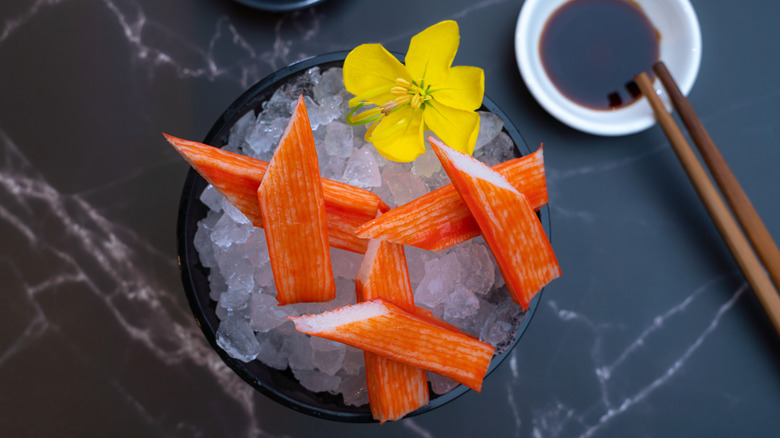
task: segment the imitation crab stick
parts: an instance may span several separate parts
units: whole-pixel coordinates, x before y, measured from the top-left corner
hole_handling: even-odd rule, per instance
[[[358,301],[367,301],[376,298],[382,298],[410,312],[414,312],[415,304],[403,245],[376,239],[371,239],[355,279],[356,289]]]
[[[257,227],[262,227],[262,219],[257,198],[257,191],[268,166],[267,162],[224,150],[201,143],[187,140],[164,134],[167,140],[192,167],[232,203]],[[328,214],[328,226],[331,246],[349,251],[361,253],[365,251],[367,240],[356,237],[353,232],[354,228],[376,217],[376,211],[388,211],[388,207],[378,196],[367,190],[323,178],[322,181],[326,210]]]
[[[519,192],[500,174],[472,157],[454,150],[434,138],[428,137],[446,172],[474,218],[494,256],[512,297],[523,309],[527,309],[533,296],[552,280],[560,276],[560,268],[555,255],[540,222],[526,196]]]
[[[335,298],[336,290],[331,264],[327,227],[327,219],[316,151],[311,127],[302,95],[276,149],[257,192],[271,265],[277,290],[277,300],[280,305],[302,302],[324,302]]]
[[[384,357],[445,376],[479,392],[494,352],[494,347],[461,333],[451,331],[429,322],[381,298],[377,298],[319,314],[294,317],[288,316],[298,331],[344,343]]]
[[[369,404],[373,417],[381,423],[400,419],[409,413],[429,403],[429,396],[426,373],[422,369],[386,358],[369,351],[364,352]],[[370,240],[361,265],[356,277],[356,290],[358,302],[368,301],[377,298],[382,298],[405,310],[413,312],[415,307],[403,245],[379,240]]]
[[[352,252],[361,254],[365,253],[369,240],[357,237],[354,232],[354,228],[365,222],[363,216],[354,215],[347,211],[330,208],[326,199],[326,209],[328,224],[329,242],[330,246]]]
[[[449,184],[401,206],[393,209],[379,217],[363,224],[355,229],[355,234],[362,238],[378,238],[421,248],[426,250],[439,251],[477,236],[480,232],[479,227],[453,185]],[[541,146],[537,152],[496,165],[492,168],[503,175],[516,190],[524,194],[534,209],[538,209],[547,203],[548,197],[544,167],[543,150]]]

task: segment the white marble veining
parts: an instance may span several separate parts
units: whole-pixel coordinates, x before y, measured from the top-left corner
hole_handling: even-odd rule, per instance
[[[80,196],[63,194],[53,187],[31,166],[15,143],[0,132],[0,196],[3,200],[0,217],[26,239],[26,250],[47,261],[32,278],[20,275],[27,301],[36,310],[18,338],[0,353],[0,369],[17,354],[24,354],[26,348],[49,330],[64,342],[71,342],[56,323],[50,320],[49,312],[57,312],[57,308],[49,308],[39,303],[42,295],[57,294],[63,285],[90,293],[113,315],[114,321],[126,334],[130,343],[140,343],[165,366],[174,367],[184,362],[189,362],[209,372],[224,390],[226,395],[235,399],[244,408],[252,436],[261,436],[254,415],[254,391],[229,370],[211,351],[197,327],[180,321],[189,321],[188,309],[176,305],[171,298],[181,291],[162,289],[159,280],[147,269],[149,262],[176,272],[176,261],[163,254],[141,236],[110,221]],[[114,381],[115,388],[132,400],[132,390]],[[61,236],[53,241],[39,237],[49,234],[48,229],[56,229]],[[84,359],[89,362],[100,358],[90,356],[99,352],[84,352]],[[154,416],[145,412],[141,403],[136,403],[139,415]],[[13,267],[14,261],[6,259],[5,263]]]
[[[61,193],[46,180],[23,155],[24,145],[17,145],[0,129],[0,220],[25,239],[25,251],[50,261],[30,276],[15,268],[15,261],[4,255],[3,262],[19,275],[28,305],[35,310],[18,337],[0,351],[0,371],[17,355],[25,354],[25,349],[47,332],[52,332],[64,342],[73,342],[49,316],[50,309],[39,302],[42,295],[55,294],[64,286],[89,292],[102,303],[129,339],[125,342],[142,344],[164,366],[175,367],[186,361],[207,371],[224,391],[224,395],[235,400],[243,409],[247,423],[242,429],[248,431],[248,436],[269,436],[260,429],[255,412],[256,392],[228,369],[210,349],[198,328],[192,324],[189,309],[176,305],[173,298],[182,291],[161,288],[161,283],[148,268],[150,263],[172,272],[177,271],[176,261],[132,230],[126,229],[103,216],[98,208],[79,195]],[[144,41],[144,32],[153,27],[170,34],[163,22],[147,16],[142,5],[136,1],[102,0],[102,4],[112,15],[127,40],[130,58],[152,70],[164,66],[173,67],[181,79],[201,78],[233,81],[243,88],[257,81],[264,73],[291,62],[291,42],[280,39],[279,30],[289,20],[297,20],[296,16],[280,18],[275,29],[276,43],[269,51],[258,52],[241,36],[227,17],[215,18],[213,34],[206,48],[190,44],[183,36],[169,34],[180,45],[169,52]],[[35,26],[36,15],[49,9],[68,8],[69,0],[38,0],[15,16],[4,19],[0,31],[0,45],[10,39],[25,26]],[[245,57],[230,64],[217,64],[215,47],[224,41],[243,50]],[[120,381],[109,382],[137,408],[137,414],[153,423],[159,413],[146,412],[142,403],[133,399],[133,389],[124,387]],[[200,61],[197,65],[188,65],[178,60],[176,54],[183,51],[197,54]],[[316,25],[302,32],[301,39],[311,38],[317,31]],[[84,351],[84,361],[95,361],[97,352]],[[56,240],[47,237],[56,229],[60,235]]]
[[[655,391],[667,384],[685,367],[686,363],[717,329],[721,319],[747,290],[747,284],[742,285],[717,309],[710,322],[666,367],[657,369],[654,378],[636,388],[629,395],[622,395],[616,400],[613,392],[621,392],[625,389],[619,383],[614,386],[611,380],[613,373],[625,366],[627,361],[633,357],[651,354],[644,346],[647,340],[665,329],[666,321],[676,318],[685,318],[687,309],[696,305],[697,298],[702,294],[720,292],[720,288],[713,287],[722,283],[724,279],[715,279],[690,293],[681,301],[653,319],[651,324],[647,327],[634,339],[627,343],[616,359],[609,360],[603,357],[600,347],[603,333],[615,328],[595,322],[586,316],[559,307],[555,299],[546,302],[564,324],[573,324],[584,328],[593,338],[593,344],[591,360],[594,368],[594,377],[598,382],[601,396],[583,413],[566,407],[566,403],[562,401],[556,404],[550,411],[542,413],[533,419],[533,437],[559,437],[558,431],[562,430],[567,423],[575,423],[584,429],[578,436],[584,438],[597,436],[600,431],[615,419],[643,402]],[[592,422],[586,419],[594,416],[594,412],[598,413],[597,422]],[[510,392],[509,401],[510,405],[514,403]],[[517,418],[518,427],[522,422]]]

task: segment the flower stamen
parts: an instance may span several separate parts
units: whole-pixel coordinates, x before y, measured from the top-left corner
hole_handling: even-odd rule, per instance
[[[402,78],[397,78],[395,82],[400,88],[409,89],[412,85],[413,84],[409,82]]]
[[[421,103],[421,96],[418,94],[414,94],[411,98],[411,106],[416,109],[417,108],[419,108]]]
[[[386,116],[390,115],[390,113],[398,107],[398,103],[394,100],[393,101],[389,101],[382,105],[381,106],[381,112]]]
[[[405,94],[405,95],[397,97],[394,101],[400,106],[404,105],[410,102],[411,98],[411,96],[407,94]]]
[[[391,89],[391,93],[394,95],[399,96],[406,95],[409,93],[409,89],[404,87],[396,86]]]

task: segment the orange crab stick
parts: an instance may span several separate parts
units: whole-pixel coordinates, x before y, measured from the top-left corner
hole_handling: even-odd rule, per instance
[[[527,309],[533,296],[552,280],[560,276],[560,268],[555,255],[540,222],[526,196],[515,189],[503,176],[472,157],[454,150],[434,138],[428,137],[445,170],[473,216],[494,256],[514,301],[520,305],[523,309]]]
[[[369,404],[373,417],[381,423],[400,419],[409,413],[429,403],[429,394],[426,373],[422,369],[386,358],[365,350],[364,355],[365,361]],[[371,240],[368,244],[364,257],[356,278],[356,290],[358,302],[368,301],[377,298],[383,298],[403,309],[413,312],[415,308],[403,245],[379,240]]]
[[[371,239],[368,244],[367,249],[355,279],[358,301],[367,301],[376,298],[383,298],[408,311],[413,312],[415,308],[412,288],[409,276],[404,249],[402,245],[376,239]]]
[[[461,333],[451,331],[429,322],[381,298],[377,298],[319,314],[294,317],[288,317],[300,332],[341,342],[390,359],[446,376],[479,392],[494,352],[493,347]]]
[[[169,142],[190,165],[232,203],[257,227],[262,227],[262,219],[257,197],[257,191],[269,164],[263,161],[200,143],[163,134]],[[386,211],[390,208],[376,195],[370,191],[335,181],[323,178],[322,182],[328,221],[330,244],[334,247],[360,253],[365,251],[367,240],[354,236],[354,228],[376,217],[376,211]]]
[[[432,251],[438,251],[480,235],[479,227],[453,185],[449,184],[401,206],[393,209],[379,217],[363,224],[355,229],[355,234],[362,238],[379,238]],[[538,209],[547,203],[548,197],[544,167],[543,150],[541,146],[537,152],[496,165],[492,168],[503,175],[515,189],[525,195],[534,209]]]
[[[335,298],[336,289],[331,267],[326,215],[317,157],[311,127],[302,97],[300,97],[286,129],[276,149],[257,192],[271,265],[277,290],[277,300],[280,305],[302,302],[323,302]]]

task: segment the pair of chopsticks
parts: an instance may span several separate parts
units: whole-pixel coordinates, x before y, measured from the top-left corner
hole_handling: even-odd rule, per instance
[[[755,210],[688,101],[682,94],[663,62],[659,62],[652,66],[670,97],[672,103],[709,170],[730,208],[725,203],[681,131],[655,91],[647,73],[643,72],[634,78],[642,93],[648,100],[660,125],[665,133],[712,219],[778,333],[780,334],[780,285],[780,251]]]

